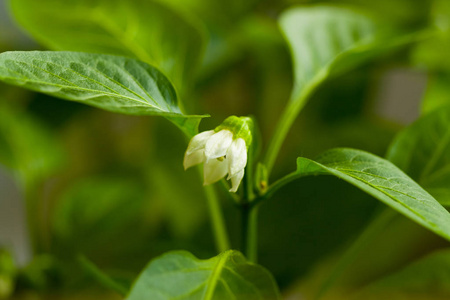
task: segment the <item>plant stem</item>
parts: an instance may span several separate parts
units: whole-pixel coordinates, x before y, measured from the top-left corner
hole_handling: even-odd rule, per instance
[[[241,209],[242,215],[242,240],[241,244],[242,250],[249,261],[255,263],[257,262],[257,228],[258,206],[253,206],[246,204],[247,205],[242,205]]]
[[[300,92],[298,96],[293,95],[290,100],[282,114],[273,135],[272,139],[270,143],[263,161],[267,169],[268,174],[270,174],[281,147],[291,127],[299,113],[306,103],[309,97],[315,89],[318,84],[321,80],[324,74],[320,74],[320,76],[318,76]]]
[[[212,224],[214,234],[215,238],[216,248],[219,253],[223,252],[230,249],[230,245],[228,235],[220,206],[219,201],[213,186],[209,185],[204,187],[206,197],[208,202],[208,206]]]
[[[93,263],[84,256],[80,255],[77,259],[79,263],[82,267],[84,271],[88,274],[94,279],[98,281],[102,286],[108,289],[112,290],[116,292],[120,295],[124,297],[128,294],[128,288],[125,286],[115,281],[107,275],[101,270]]]
[[[248,155],[248,165],[243,183],[244,196],[241,202],[241,212],[242,218],[241,231],[242,229],[241,236],[242,240],[241,245],[241,249],[249,261],[256,263],[257,261],[257,227],[258,223],[257,219],[258,213],[258,207],[252,204],[255,197],[254,191],[253,168],[254,148],[250,147]]]
[[[325,294],[333,285],[340,276],[344,273],[347,268],[356,258],[358,253],[364,249],[367,245],[369,241],[376,237],[397,214],[395,210],[388,208],[382,211],[379,215],[375,217],[359,236],[354,243],[350,246],[339,260],[332,270],[328,277],[323,281],[315,298],[315,300],[321,299]]]
[[[204,190],[207,201],[209,212],[210,217],[212,225],[216,248],[217,252],[220,253],[230,249],[230,245],[229,238],[222,212],[219,201],[216,191],[213,186],[209,185],[204,187]],[[199,166],[197,169],[201,181],[203,181],[202,170]]]

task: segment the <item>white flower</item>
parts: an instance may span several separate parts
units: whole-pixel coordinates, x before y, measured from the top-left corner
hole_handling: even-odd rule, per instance
[[[234,138],[232,131],[225,129],[216,132],[213,130],[200,133],[193,137],[190,142],[186,151],[184,159],[184,168],[186,169],[197,164],[204,163],[204,185],[213,184],[228,174],[227,180],[231,180],[232,187],[229,192],[236,192],[244,175],[244,171],[247,161],[247,146],[244,138]]]

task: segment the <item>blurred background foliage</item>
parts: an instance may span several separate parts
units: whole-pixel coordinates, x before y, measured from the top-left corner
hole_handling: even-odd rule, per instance
[[[292,89],[292,64],[287,45],[277,26],[277,17],[290,6],[329,3],[366,11],[396,29],[410,32],[433,30],[429,38],[401,47],[340,76],[330,79],[314,94],[290,132],[275,169],[273,179],[294,169],[297,156],[312,157],[331,147],[353,147],[384,156],[394,135],[420,115],[449,105],[450,63],[450,6],[447,0],[408,0],[264,1],[159,0],[97,1],[79,0],[61,1],[1,0],[0,5],[0,51],[42,49],[99,52],[132,56],[157,65],[177,84],[188,112],[211,114],[201,125],[202,131],[214,127],[231,114],[256,115],[265,147]],[[3,249],[0,253],[0,299],[37,299],[35,295],[43,295],[44,299],[116,299],[95,282],[76,260],[80,253],[125,285],[129,285],[149,260],[170,249],[186,249],[202,259],[216,255],[201,184],[195,173],[182,171],[182,160],[187,141],[172,124],[161,118],[124,116],[0,84],[0,171],[10,179],[0,192],[0,207],[24,200],[33,255],[13,264],[11,256],[25,250],[17,248],[11,236],[0,237]],[[282,290],[293,299],[313,294],[318,284],[379,208],[379,202],[336,178],[304,178],[290,184],[260,208],[259,262],[273,273]],[[433,290],[437,295],[449,295],[450,267],[448,249],[434,254],[435,250],[448,247],[448,243],[403,217],[398,217],[359,255],[329,297],[346,299],[346,292],[366,286],[361,293],[368,293],[375,299],[399,299],[414,290],[417,299]],[[223,206],[234,245],[239,241],[239,213],[224,194]],[[183,65],[178,64],[181,46],[195,40]],[[436,280],[427,285],[415,277],[419,274]],[[435,267],[441,269],[441,278],[427,271]],[[400,80],[385,82],[393,74],[400,74]],[[11,189],[19,190],[21,199],[11,196]],[[174,27],[177,39],[166,38]],[[11,222],[1,232],[20,225]],[[200,68],[194,70],[196,60],[200,61]],[[448,282],[436,288],[436,281]]]

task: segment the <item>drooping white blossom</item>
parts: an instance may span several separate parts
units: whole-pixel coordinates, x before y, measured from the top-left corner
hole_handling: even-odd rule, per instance
[[[204,163],[204,185],[208,185],[216,182],[225,177],[231,181],[231,185],[230,192],[236,192],[244,176],[244,172],[247,162],[247,157],[248,145],[244,138],[251,141],[248,137],[251,133],[242,134],[241,125],[240,131],[234,132],[235,123],[241,119],[233,116],[227,119],[224,123],[215,130],[205,131],[194,136],[191,140],[186,151],[184,158],[184,168],[186,169],[198,164]],[[229,123],[233,125],[226,128]],[[246,129],[248,132],[248,125]]]

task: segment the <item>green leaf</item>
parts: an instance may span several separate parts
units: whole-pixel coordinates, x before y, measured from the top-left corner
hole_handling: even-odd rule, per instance
[[[134,59],[107,55],[67,52],[45,52],[34,51],[30,52],[7,52],[0,54],[0,80],[16,85],[64,99],[76,101],[114,112],[135,115],[157,115],[164,116],[190,135],[196,134],[199,122],[203,116],[185,115],[180,110],[176,93],[168,79],[154,67]]]
[[[354,65],[351,57],[368,50],[375,42],[378,29],[375,23],[367,16],[355,12],[347,9],[329,6],[317,6],[315,7],[299,7],[288,10],[280,17],[280,26],[285,35],[291,49],[294,63],[294,86],[292,100],[297,101],[305,90],[316,84],[332,73],[336,67],[340,69],[349,68]]]
[[[385,25],[380,25],[367,15],[348,9],[337,7],[320,5],[318,6],[300,7],[289,9],[281,15],[279,22],[282,31],[289,45],[293,61],[294,84],[289,102],[282,116],[266,155],[265,163],[269,171],[271,170],[282,143],[298,114],[312,94],[321,83],[330,77],[340,74],[378,55],[395,46],[401,45],[415,38],[415,35],[398,36],[394,39],[388,38],[394,35],[392,30],[388,30]]]
[[[450,240],[450,213],[443,207],[426,191],[398,168],[390,162],[374,155],[363,151],[343,148],[337,148],[325,152],[314,161],[306,158],[297,158],[297,171],[275,183],[268,193],[272,193],[287,182],[297,178],[313,175],[332,175],[344,180],[376,198],[402,214],[428,229],[445,238]]]
[[[401,132],[397,136],[390,146],[387,157],[391,161],[416,181],[436,198],[442,205],[450,205],[450,107],[446,106],[423,117]]]
[[[239,300],[264,299],[270,300],[281,299],[276,283],[270,273],[261,266],[247,262],[240,252],[230,250],[208,260],[199,260],[187,251],[176,251],[168,253],[152,261],[138,278],[126,300],[143,300],[152,299],[156,300],[171,299],[197,299],[208,300],[235,299]]]
[[[351,297],[351,299],[447,299],[450,295],[450,249],[444,249],[427,256],[398,271],[372,283],[358,293],[356,297]]]
[[[175,84],[177,88],[194,77],[193,74],[202,56],[204,40],[203,34],[197,25],[157,1],[145,0],[100,0],[96,1],[82,0],[72,0],[60,2],[51,0],[43,0],[38,2],[30,0],[15,0],[10,2],[14,15],[21,25],[26,29],[39,41],[53,50],[78,51],[121,55],[133,57],[156,66],[166,74]]]

